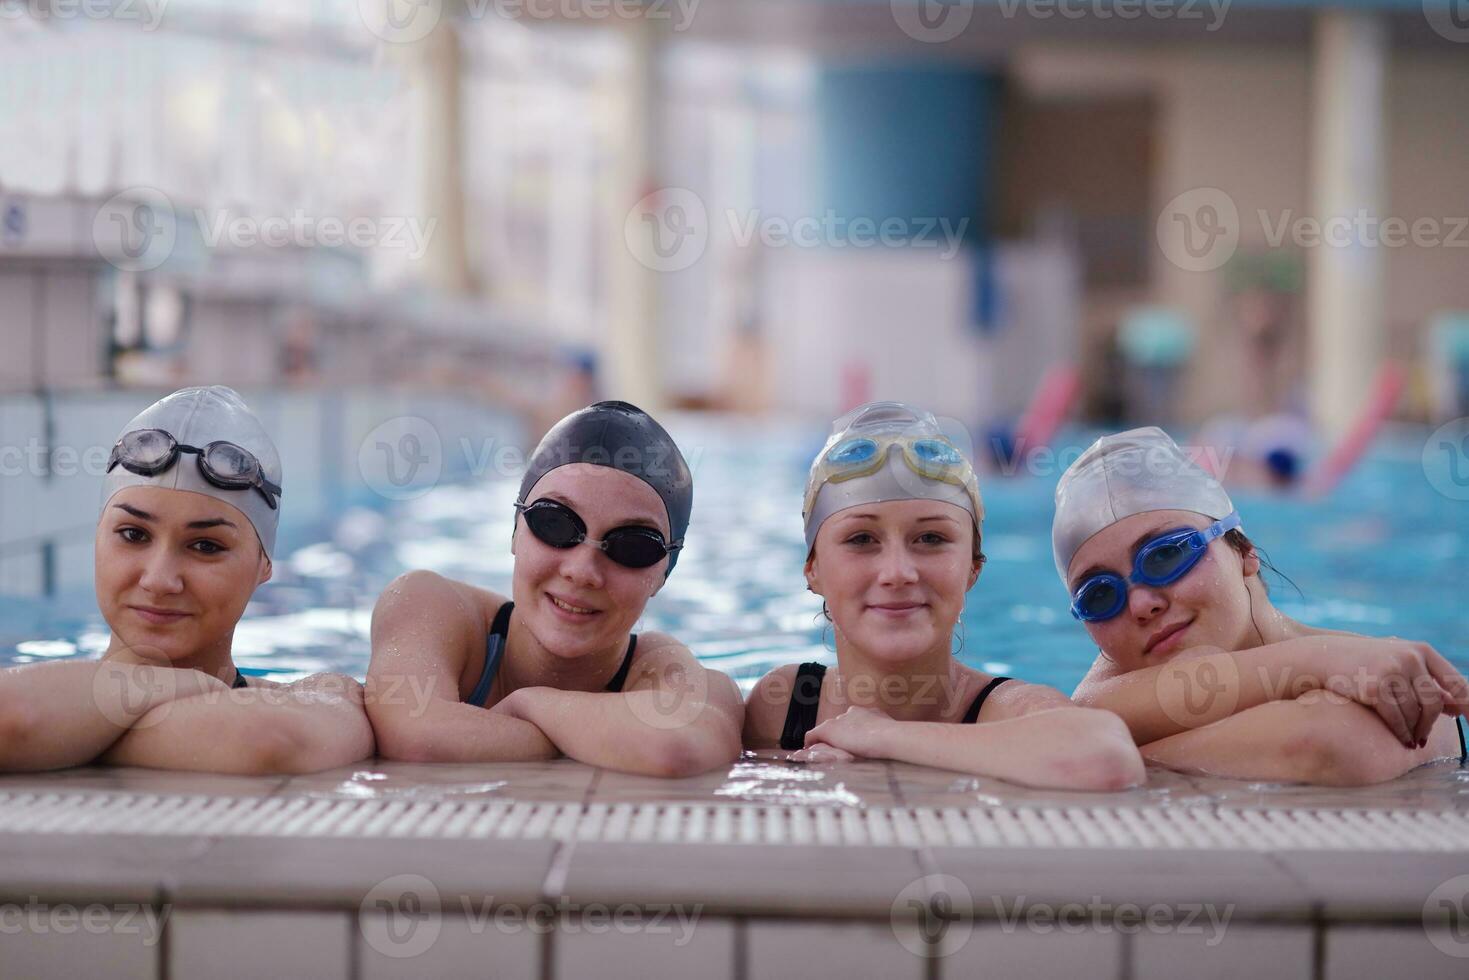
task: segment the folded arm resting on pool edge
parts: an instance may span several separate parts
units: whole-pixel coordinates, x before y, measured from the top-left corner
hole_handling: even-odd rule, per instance
[[[228,691],[227,684],[196,670],[109,661],[72,661],[28,665],[0,670],[0,771],[39,771],[88,764],[119,740],[134,724],[160,706],[184,697]]]
[[[309,773],[357,762],[373,755],[374,743],[371,728],[362,707],[362,686],[346,675],[317,674],[286,685],[266,685],[256,681],[248,687],[179,699],[152,709],[99,759],[106,764],[248,775]]]
[[[684,646],[666,635],[649,633],[640,637],[638,654],[623,692],[576,692],[544,687],[518,689],[492,707],[491,712],[532,722],[566,755],[589,764],[639,774],[674,777],[698,774],[733,762],[739,757],[743,707],[737,686],[726,674],[702,667]]]
[[[1344,633],[1321,633],[1238,651],[1224,651],[1214,647],[1195,647],[1156,665],[1121,673],[1101,657],[1072,695],[1078,704],[1114,711],[1124,719],[1138,744],[1148,744],[1275,701],[1289,700],[1313,690],[1330,689],[1362,703],[1405,742],[1426,739],[1440,711],[1458,714],[1469,708],[1469,683],[1430,645],[1403,640],[1374,638]],[[1399,690],[1403,699],[1395,704],[1389,692]]]
[[[1143,763],[1124,724],[1111,712],[1077,707],[1061,693],[1045,686],[1015,683],[1002,700],[998,689],[975,724],[895,720],[872,708],[854,708],[813,728],[806,736],[806,745],[830,745],[861,757],[884,758],[971,773],[1040,788],[1109,791],[1139,785],[1146,780]]]
[[[1273,701],[1238,713],[1223,720],[1142,746],[1143,758],[1171,769],[1239,779],[1300,782],[1339,786],[1366,785],[1392,779],[1429,761],[1460,754],[1455,717],[1440,716],[1424,749],[1407,749],[1368,708],[1327,691],[1312,691],[1292,700]]]

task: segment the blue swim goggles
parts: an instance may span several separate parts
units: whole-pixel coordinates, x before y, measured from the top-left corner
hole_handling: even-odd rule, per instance
[[[1115,617],[1127,606],[1128,583],[1159,587],[1169,585],[1183,577],[1198,563],[1213,540],[1242,525],[1238,512],[1232,512],[1204,529],[1183,528],[1165,533],[1148,541],[1139,548],[1134,561],[1131,575],[1126,579],[1114,573],[1102,572],[1085,579],[1072,594],[1071,611],[1075,618],[1084,622],[1101,622]]]
[[[878,472],[886,463],[890,448],[898,445],[908,469],[919,476],[955,485],[969,492],[976,515],[984,513],[978,497],[977,482],[972,466],[963,454],[947,439],[895,434],[875,436],[853,436],[843,440],[826,451],[812,470],[803,511],[811,514],[817,492],[824,483],[837,483]]]

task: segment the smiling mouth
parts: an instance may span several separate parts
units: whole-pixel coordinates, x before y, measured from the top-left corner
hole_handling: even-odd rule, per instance
[[[891,604],[873,604],[868,608],[882,613],[893,614],[898,614],[916,611],[926,607],[924,603],[893,603]]]
[[[154,623],[162,623],[173,622],[188,616],[186,612],[141,606],[128,606],[132,610],[147,621]]]
[[[1168,641],[1190,626],[1194,620],[1190,619],[1155,635],[1146,645],[1143,652],[1147,654]]]
[[[552,604],[562,611],[575,615],[590,615],[595,614],[598,610],[577,606],[567,602],[550,593],[546,593]]]

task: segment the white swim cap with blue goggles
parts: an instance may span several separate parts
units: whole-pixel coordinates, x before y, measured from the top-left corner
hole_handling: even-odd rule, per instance
[[[969,513],[974,521],[977,535],[985,513],[972,463],[944,433],[933,415],[898,402],[886,401],[865,404],[835,421],[829,438],[811,466],[803,504],[806,544],[810,552],[823,521],[840,511],[857,505],[896,500],[929,499],[954,504]]]
[[[1199,467],[1167,434],[1157,427],[1145,427],[1099,438],[1063,473],[1055,492],[1056,509],[1053,524],[1053,554],[1057,571],[1072,596],[1072,615],[1086,623],[1108,620],[1125,608],[1128,583],[1162,586],[1177,581],[1197,564],[1212,541],[1241,526],[1240,518],[1219,481]],[[1088,576],[1072,591],[1067,576],[1072,559],[1088,539],[1111,525],[1132,515],[1161,510],[1189,511],[1210,518],[1214,523],[1205,529],[1181,528],[1164,532],[1139,546],[1127,576],[1107,570]]]

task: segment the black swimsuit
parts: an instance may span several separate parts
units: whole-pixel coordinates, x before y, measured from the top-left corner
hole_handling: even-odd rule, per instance
[[[508,600],[501,606],[496,615],[486,641],[486,653],[483,671],[475,688],[465,702],[483,708],[503,656],[507,640],[510,618],[514,603]],[[633,659],[638,636],[632,635],[622,662],[618,670],[606,687],[609,692],[621,692]]]
[[[815,662],[807,662],[799,665],[780,741],[780,748],[788,750],[797,750],[803,748],[806,734],[814,727],[820,704],[820,693],[826,670],[825,665]],[[997,686],[1011,678],[1002,676],[993,678],[978,694],[971,703],[963,719],[963,723],[971,724],[976,722],[984,701]]]

